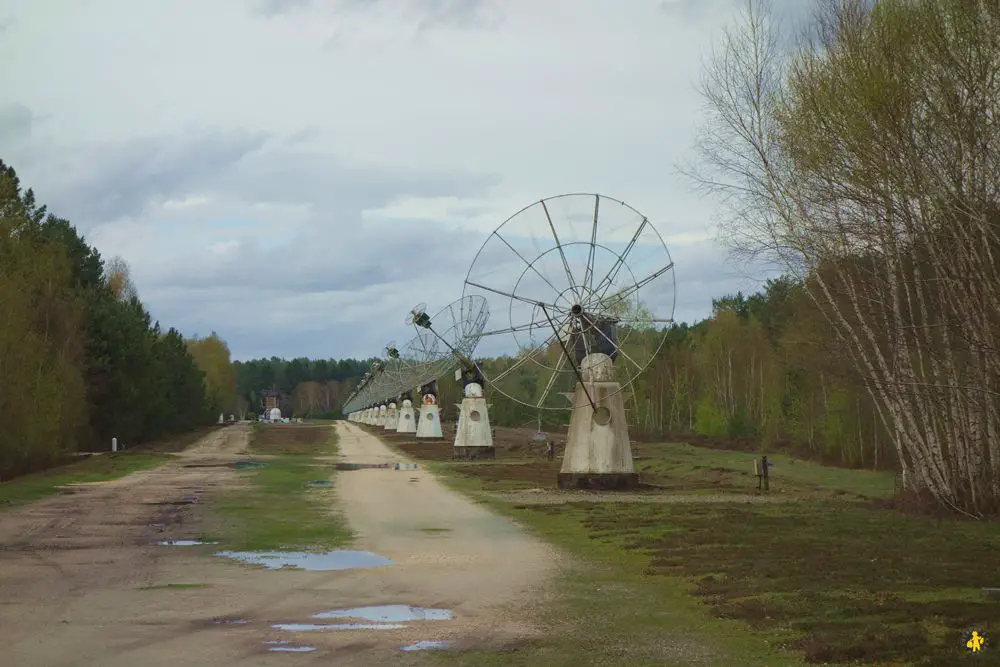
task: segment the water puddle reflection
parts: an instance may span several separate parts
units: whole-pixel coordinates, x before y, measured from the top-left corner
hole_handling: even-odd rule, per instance
[[[271,627],[280,630],[296,632],[304,632],[334,630],[370,630],[401,629],[407,626],[402,624],[386,623],[354,623],[332,624],[305,624],[292,623],[288,624],[276,624]]]
[[[402,622],[428,620],[450,620],[452,616],[452,610],[415,607],[399,604],[394,605],[382,605],[325,611],[314,614],[314,618],[326,619],[341,618],[351,618],[383,623],[388,622],[397,623]]]
[[[271,569],[293,568],[311,571],[324,571],[375,568],[390,565],[393,561],[370,552],[356,551],[335,551],[323,553],[295,552],[244,552],[220,551],[214,555],[253,564],[260,565]]]
[[[436,650],[448,648],[449,642],[445,641],[429,640],[425,640],[423,641],[419,641],[413,644],[401,647],[400,650],[405,651]]]
[[[265,642],[265,643],[270,646],[269,651],[274,652],[303,653],[311,652],[316,650],[315,647],[309,646],[292,646],[288,641],[278,640]]]

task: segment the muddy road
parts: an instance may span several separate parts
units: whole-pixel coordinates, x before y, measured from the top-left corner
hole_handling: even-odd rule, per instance
[[[159,546],[160,540],[189,538],[204,534],[213,496],[240,481],[238,473],[224,465],[246,455],[248,426],[240,424],[213,432],[166,465],[110,482],[79,486],[69,493],[0,513],[0,642],[3,665],[33,667],[129,667],[316,664],[367,665],[410,661],[420,654],[399,649],[422,642],[447,642],[454,649],[498,647],[536,633],[530,608],[539,603],[558,565],[557,554],[510,522],[444,487],[426,470],[371,469],[335,472],[336,503],[330,510],[340,512],[357,535],[356,543],[342,548],[369,551],[392,561],[383,567],[329,571],[274,570],[216,557],[212,547]],[[364,463],[406,461],[362,430],[340,421],[341,461]],[[381,609],[333,613],[334,619],[314,617],[318,612],[382,605]],[[308,629],[305,625],[338,626]]]

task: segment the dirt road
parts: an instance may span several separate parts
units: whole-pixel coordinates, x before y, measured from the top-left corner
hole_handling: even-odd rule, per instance
[[[153,667],[302,664],[372,665],[404,660],[416,654],[399,652],[401,646],[424,640],[449,640],[455,648],[501,644],[533,632],[529,610],[556,568],[556,554],[512,524],[440,485],[427,471],[363,470],[336,473],[337,505],[359,537],[353,548],[375,552],[393,562],[381,568],[336,571],[268,570],[212,556],[211,547],[157,546],[158,540],[191,538],[203,533],[203,501],[211,502],[213,491],[238,481],[238,475],[228,467],[187,467],[196,464],[231,461],[246,449],[247,426],[239,425],[214,432],[168,465],[111,482],[79,487],[75,492],[0,513],[0,665],[34,667]],[[311,618],[316,612],[366,605],[408,605],[452,610],[451,620],[423,620],[387,627],[299,632],[272,627],[277,624],[342,622]],[[404,461],[364,431],[340,422],[342,459],[357,462]],[[292,656],[272,649],[313,649]]]

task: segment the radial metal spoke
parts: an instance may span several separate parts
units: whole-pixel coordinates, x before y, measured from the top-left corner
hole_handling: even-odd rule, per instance
[[[539,321],[519,325],[515,325],[510,327],[478,333],[476,337],[481,337],[529,330],[533,328],[541,328],[547,325],[547,322],[543,321]]]
[[[667,265],[638,281],[633,285],[616,294],[615,297],[622,300],[626,299],[636,292],[644,286],[670,270],[675,266],[671,260]],[[598,298],[602,300],[610,287],[610,284]]]
[[[546,339],[543,344],[535,348],[534,348],[519,359],[512,365],[494,378],[487,378],[487,380],[495,385],[501,381],[505,377],[526,362],[537,350],[550,344],[553,340],[558,339],[557,335],[553,334]]]
[[[580,370],[570,356],[559,330],[549,317],[549,321],[558,339],[564,355],[568,358],[576,376],[582,387],[593,410],[596,412],[597,406],[588,389]],[[543,307],[543,312],[548,316],[547,310]]]
[[[606,282],[608,287],[614,284],[614,280],[623,265],[628,255],[637,242],[642,232],[648,223],[648,219],[643,216],[643,220],[624,250],[618,257],[611,269],[598,284],[594,291],[599,291],[604,287]]]
[[[644,370],[644,367],[634,360],[631,356],[627,354],[621,346],[620,346],[599,328],[595,326],[594,329],[611,344],[614,348],[634,365],[640,373]]]
[[[578,302],[582,298],[574,279],[562,246],[546,204],[542,199],[541,204],[560,255],[568,281],[568,285],[572,290]]]
[[[600,195],[595,195],[595,200],[592,229],[588,260],[584,278],[582,285],[586,288],[588,292],[592,292],[597,232],[599,215]]]
[[[633,325],[635,323],[662,324],[671,324],[675,321],[671,318],[657,318],[653,317],[649,318],[641,317],[620,317],[616,325],[622,328],[628,328],[632,330],[637,330]]]
[[[540,408],[544,403],[556,380],[562,369],[562,367],[567,358],[565,353],[561,353],[554,369],[552,369],[552,373],[540,398],[535,407]]]
[[[564,311],[557,306],[539,301],[526,298],[518,295],[493,288],[468,280],[465,280],[466,284],[491,292],[495,294],[519,301],[532,306],[548,307],[560,312]]]
[[[530,262],[497,232],[495,230],[492,234],[498,238],[516,255],[537,275],[553,290],[554,294],[558,295],[561,291],[544,275],[535,267],[534,262]]]

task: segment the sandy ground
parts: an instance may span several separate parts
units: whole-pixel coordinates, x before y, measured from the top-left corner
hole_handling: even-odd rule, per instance
[[[125,667],[318,664],[371,665],[409,660],[417,654],[399,652],[401,646],[423,640],[449,640],[455,648],[498,646],[535,633],[530,614],[559,563],[555,553],[510,522],[444,487],[429,472],[376,469],[336,472],[336,510],[343,513],[359,539],[350,548],[375,552],[394,561],[389,567],[323,572],[268,570],[212,556],[212,547],[158,547],[158,540],[193,538],[204,532],[202,504],[192,500],[210,501],[213,490],[235,483],[239,476],[227,467],[190,467],[231,461],[245,451],[247,426],[237,425],[212,433],[169,464],[115,481],[77,487],[73,492],[0,513],[0,665],[15,667]],[[451,609],[454,618],[406,623],[404,628],[291,632],[270,627],[279,623],[337,623],[310,617],[322,610],[388,604]],[[341,458],[347,462],[407,461],[361,430],[341,421]],[[309,646],[315,651],[295,654],[270,652],[272,647]],[[158,588],[170,584],[192,584],[196,587]],[[267,645],[268,641],[287,641],[289,645]]]

